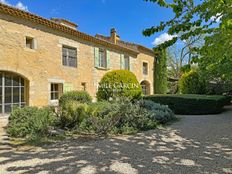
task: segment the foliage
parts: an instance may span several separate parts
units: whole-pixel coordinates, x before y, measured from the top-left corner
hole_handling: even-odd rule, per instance
[[[69,129],[75,129],[82,121],[86,116],[86,112],[88,105],[84,103],[81,103],[77,101],[67,101],[61,108],[60,114],[59,112],[58,114],[60,119],[59,123],[62,128]]]
[[[151,120],[150,117],[153,114],[148,110],[135,103],[133,103],[127,99],[109,102],[100,102],[91,104],[88,111],[88,116],[83,121],[80,126],[80,131],[83,132],[95,133],[99,135],[104,135],[110,133],[121,133],[126,134],[135,133],[138,131],[151,129],[156,126],[156,120]]]
[[[154,2],[163,7],[171,9],[174,13],[174,17],[169,20],[165,22],[161,22],[159,26],[154,26],[148,29],[144,30],[143,34],[146,36],[150,36],[155,33],[167,30],[170,35],[174,36],[173,39],[166,42],[158,46],[156,49],[160,50],[172,45],[179,39],[183,41],[193,36],[197,36],[202,35],[206,36],[204,46],[200,48],[193,47],[192,51],[197,53],[198,56],[193,58],[193,61],[199,62],[200,68],[205,74],[208,80],[232,81],[232,75],[230,70],[232,67],[232,54],[230,50],[232,49],[231,41],[232,35],[232,9],[231,11],[232,1],[230,0],[204,0],[200,2],[197,2],[193,0],[175,0],[167,2],[163,0],[145,0],[147,1]]]
[[[168,93],[166,94],[177,94],[179,91],[178,83],[178,79],[177,79],[174,81],[170,79],[169,78],[168,85]]]
[[[214,82],[209,82],[207,85],[206,89],[206,93],[212,95],[225,95],[232,96],[232,81],[212,81]]]
[[[179,87],[182,94],[203,94],[205,93],[205,89],[206,87],[204,79],[200,77],[199,73],[197,71],[193,70],[191,70],[191,71],[184,74],[182,76],[179,82]]]
[[[181,73],[187,73],[191,71],[191,65],[189,64],[187,64],[183,66],[180,68]]]
[[[199,60],[199,62],[201,69],[209,79],[225,81],[232,81],[232,73],[230,70],[232,67],[232,55],[231,51],[232,47],[231,41],[232,43],[232,12],[231,8],[232,4],[232,1],[226,1],[226,0],[220,2],[219,10],[223,10],[222,13],[218,14],[221,18],[220,25],[219,23],[219,28],[215,29],[214,33],[213,35],[206,38],[204,47],[200,51],[201,55],[203,58]],[[226,9],[221,9],[224,7]]]
[[[141,96],[142,92],[141,86],[140,85],[135,75],[131,72],[127,70],[115,70],[109,72],[104,75],[99,84],[99,86],[97,94],[97,99],[100,100],[109,100],[110,98],[125,97],[134,98],[138,98]]]
[[[55,125],[57,121],[57,118],[56,118],[51,110],[47,108],[41,108],[41,109],[34,107],[27,107],[23,108],[15,108],[12,112],[9,118],[9,122],[7,128],[7,132],[10,136],[14,137],[18,137],[30,139],[33,139],[39,136],[44,137],[48,136],[49,128],[50,127]]]
[[[168,62],[168,73],[169,77],[174,78],[180,78],[182,74],[191,70],[192,59],[195,54],[196,54],[194,50],[192,48],[196,47],[198,48],[202,47],[203,43],[203,36],[199,35],[201,36],[192,36],[182,42],[177,43],[167,48]]]
[[[62,106],[66,104],[67,102],[72,101],[77,101],[81,103],[90,103],[92,100],[91,96],[85,91],[69,91],[71,92],[67,92],[62,95],[59,100],[60,107],[61,106]]]
[[[156,103],[152,102],[154,101],[148,100],[142,100],[140,101],[139,102],[140,106],[152,112],[153,113],[150,118],[153,120],[155,120],[162,124],[165,124],[176,119],[176,118],[172,111],[167,105],[163,105]]]
[[[154,102],[169,106],[175,114],[181,114],[192,115],[197,114],[195,115],[210,114],[215,114],[220,113],[223,111],[223,107],[228,104],[228,98],[224,96],[220,96],[214,95],[216,96],[210,95],[191,95],[188,94],[184,95],[157,95],[149,96],[145,97],[146,100],[150,100]]]
[[[155,75],[154,85],[155,87],[155,93],[160,94],[165,94],[167,91],[167,84],[168,86],[167,81],[167,59],[166,50],[162,50],[161,52],[160,50],[160,57],[157,58],[155,72],[154,71]]]

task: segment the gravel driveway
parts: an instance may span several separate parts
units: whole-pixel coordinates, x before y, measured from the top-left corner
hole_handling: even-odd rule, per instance
[[[87,138],[78,138],[64,141],[38,148],[28,147],[15,147],[7,143],[7,137],[1,129],[0,132],[1,139],[0,146],[0,174],[4,174],[11,173],[15,174],[22,173],[29,174],[41,173],[80,174],[108,173],[131,174],[152,174],[156,173],[173,174],[191,174],[202,173],[207,174],[211,173],[215,174],[232,173],[232,108],[228,108],[228,110],[220,115],[196,116],[182,116],[181,121],[175,123],[167,128],[159,129],[131,136],[115,137],[105,139]],[[5,123],[0,118],[0,125]]]

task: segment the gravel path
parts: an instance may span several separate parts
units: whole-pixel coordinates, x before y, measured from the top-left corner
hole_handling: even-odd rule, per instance
[[[227,111],[220,115],[196,116],[182,116],[181,121],[175,123],[167,128],[155,130],[133,136],[116,137],[104,139],[88,138],[79,138],[63,141],[58,143],[37,148],[33,147],[15,147],[9,144],[6,136],[0,127],[0,134],[1,138],[0,147],[0,174],[6,174],[11,173],[16,174],[21,173],[30,174],[41,173],[80,174],[109,173],[128,174],[152,174],[156,173],[171,174],[194,174],[198,173],[211,174],[217,174],[232,173],[232,108],[229,108]],[[0,124],[5,124],[0,118]]]

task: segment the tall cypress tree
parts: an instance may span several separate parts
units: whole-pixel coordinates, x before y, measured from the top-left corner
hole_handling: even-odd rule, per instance
[[[155,72],[154,77],[155,77],[154,82],[155,91],[153,91],[157,94],[163,94],[167,93],[168,78],[167,75],[167,54],[166,49],[164,49],[159,52],[159,56],[156,59],[155,69],[154,74]]]

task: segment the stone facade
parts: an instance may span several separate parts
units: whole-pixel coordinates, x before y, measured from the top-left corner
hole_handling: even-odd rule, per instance
[[[83,39],[84,38],[75,37],[71,34],[60,31],[53,28],[42,25],[36,22],[24,19],[24,18],[1,12],[0,8],[0,72],[11,72],[19,75],[28,81],[27,93],[27,104],[31,106],[45,106],[51,104],[50,92],[51,90],[51,83],[56,83],[63,84],[63,88],[70,88],[64,90],[83,90],[83,84],[85,84],[85,89],[89,92],[92,97],[95,97],[97,89],[97,84],[101,79],[104,74],[108,71],[121,68],[120,63],[120,56],[123,54],[130,56],[131,71],[136,75],[139,82],[146,80],[150,85],[150,94],[153,94],[154,55],[153,55],[151,50],[139,48],[135,52],[131,49],[127,51],[123,46],[121,50],[119,45],[118,47],[109,46],[117,43],[110,44],[106,41],[99,39],[98,43]],[[94,50],[96,47],[108,50],[110,54],[110,65],[109,69],[100,69],[95,67]],[[64,45],[76,48],[77,52],[77,68],[64,66],[62,64],[62,46]],[[34,38],[34,49],[26,48],[26,37]],[[148,75],[143,75],[143,62],[148,62]]]

